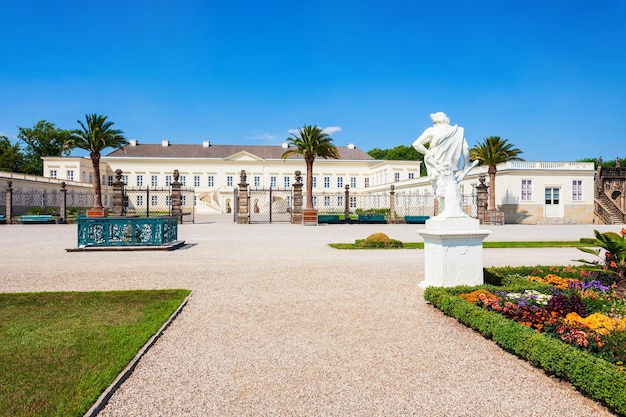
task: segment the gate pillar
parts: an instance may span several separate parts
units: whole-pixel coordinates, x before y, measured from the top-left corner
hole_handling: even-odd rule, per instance
[[[67,193],[66,184],[65,182],[61,182],[61,196],[59,212],[60,213],[60,217],[58,220],[59,223],[66,223],[67,215]]]
[[[249,212],[248,189],[247,178],[245,170],[241,170],[240,175],[240,179],[238,195],[237,220],[237,224],[249,224]]]
[[[6,203],[5,220],[7,224],[11,224],[13,215],[12,194],[13,189],[12,188],[12,181],[7,181],[6,196]]]
[[[390,221],[392,224],[396,222],[395,209],[395,202],[396,204],[395,197],[395,187],[393,184],[389,187],[391,188],[390,193]]]
[[[113,216],[124,216],[124,184],[121,179],[122,179],[122,169],[115,170],[115,176],[116,180],[113,184]]]
[[[178,170],[174,170],[173,175],[174,180],[171,185],[171,198],[172,212],[172,216],[176,216],[179,220],[179,223],[182,224],[182,210],[181,206],[182,202],[181,188],[181,184],[178,180],[180,175]]]
[[[293,198],[293,211],[292,224],[302,224],[303,220],[302,204],[303,202],[302,188],[303,186],[302,181],[301,172],[302,171],[298,170],[294,172],[295,178],[295,182],[293,186],[294,191]]]
[[[479,180],[480,184],[476,187],[477,209],[477,217],[481,225],[485,222],[485,214],[488,204],[487,202],[488,198],[488,192],[487,194],[488,187],[485,183],[485,174],[479,174]]]

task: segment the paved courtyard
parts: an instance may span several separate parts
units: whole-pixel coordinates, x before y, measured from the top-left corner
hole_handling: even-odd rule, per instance
[[[235,225],[228,216],[197,216],[196,223],[179,226],[179,238],[188,242],[185,248],[170,252],[65,252],[76,245],[76,225],[0,225],[0,292],[181,288],[194,290],[188,305],[139,364],[136,370],[114,395],[100,416],[480,416],[602,416],[613,415],[596,403],[580,395],[567,384],[551,378],[426,304],[417,285],[423,278],[423,250],[341,251],[327,247],[331,242],[350,242],[379,231],[406,242],[422,240],[416,231],[424,225],[331,225],[308,227],[284,224]],[[577,225],[525,226],[521,225],[485,226],[494,232],[486,240],[572,240],[593,236],[593,228],[619,231],[619,227]],[[484,265],[571,264],[585,254],[573,248],[554,249],[484,249]]]

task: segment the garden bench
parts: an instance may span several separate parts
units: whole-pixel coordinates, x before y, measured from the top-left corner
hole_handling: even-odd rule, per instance
[[[404,216],[405,223],[410,224],[423,224],[431,217],[429,216]]]
[[[52,215],[24,215],[20,216],[19,222],[23,224],[32,223],[51,223],[52,221]]]
[[[318,223],[336,224],[340,223],[340,219],[338,215],[327,215],[321,214],[323,215],[318,215]]]
[[[0,223],[4,223],[5,219],[4,215],[0,215]]]
[[[381,224],[385,224],[386,220],[384,215],[359,215],[358,218],[358,223],[365,223],[372,224],[376,223]]]

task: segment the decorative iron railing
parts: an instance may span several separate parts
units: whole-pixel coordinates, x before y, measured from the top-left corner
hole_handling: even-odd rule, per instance
[[[162,217],[113,217],[77,218],[78,234],[78,247],[106,246],[161,246],[177,241],[178,218],[174,216],[164,216]]]

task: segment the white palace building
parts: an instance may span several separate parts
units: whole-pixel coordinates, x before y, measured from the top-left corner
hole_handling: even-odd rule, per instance
[[[295,171],[307,172],[304,161],[300,156],[281,158],[289,144],[273,146],[219,145],[205,141],[200,144],[174,144],[165,139],[159,144],[142,144],[132,139],[127,145],[101,157],[101,181],[105,189],[113,183],[116,169],[122,170],[124,182],[130,187],[169,187],[174,170],[178,170],[183,187],[193,188],[195,211],[227,213],[232,205],[242,169],[246,172],[250,189],[259,188],[288,189],[293,185]],[[497,166],[496,185],[496,207],[505,213],[506,223],[522,223],[565,222],[594,223],[594,164],[585,162],[546,162],[510,161]],[[420,177],[420,161],[375,160],[354,145],[338,146],[340,159],[316,159],[314,165],[314,194],[342,193],[348,185],[351,195],[388,195],[392,188],[397,195],[433,196],[429,178]],[[44,157],[44,177],[60,180],[90,183],[94,181],[90,157]],[[487,173],[487,166],[478,166],[460,183],[462,195],[472,194],[479,183],[479,176]]]

